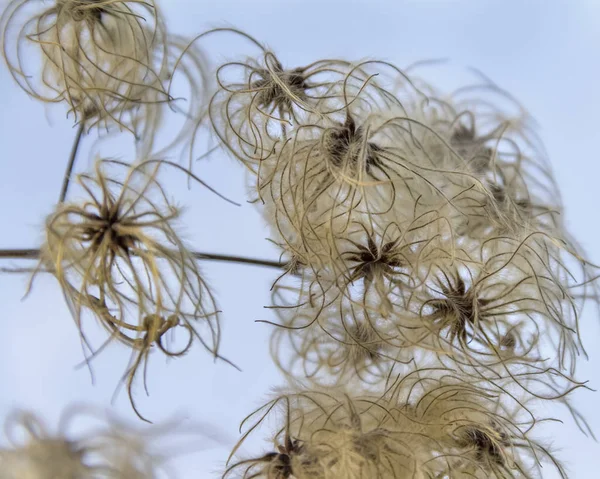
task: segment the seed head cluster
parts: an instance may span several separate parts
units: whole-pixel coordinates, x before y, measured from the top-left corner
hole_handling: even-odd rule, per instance
[[[88,353],[95,355],[85,333],[87,316],[94,316],[108,333],[108,339],[118,341],[133,350],[134,359],[126,374],[130,398],[135,409],[131,390],[134,378],[139,366],[144,365],[153,346],[169,357],[183,356],[197,340],[213,355],[218,356],[220,337],[219,313],[213,296],[202,276],[196,260],[175,231],[174,226],[180,211],[169,203],[156,177],[165,162],[147,162],[131,166],[118,160],[101,160],[96,163],[95,175],[79,174],[77,180],[85,196],[81,200],[59,204],[46,221],[46,240],[42,247],[42,261],[58,279]],[[170,348],[165,340],[178,330],[186,337],[182,347]]]
[[[291,265],[272,287],[273,330],[270,351],[281,372],[310,388],[338,388],[356,381],[361,389],[383,399],[393,380],[406,387],[417,376],[423,378],[423,398],[415,403],[430,402],[440,416],[425,415],[439,430],[426,427],[416,408],[423,448],[410,428],[392,432],[375,425],[369,452],[345,451],[343,444],[362,440],[337,437],[326,447],[319,442],[324,433],[300,412],[301,419],[281,417],[287,431],[295,420],[318,428],[276,436],[276,452],[234,463],[225,476],[253,477],[541,477],[541,463],[548,462],[565,474],[547,448],[535,442],[534,424],[524,429],[523,423],[536,415],[535,403],[553,401],[564,403],[580,425],[568,395],[583,384],[576,379],[576,362],[583,350],[578,324],[584,298],[598,298],[593,271],[562,222],[560,198],[542,147],[527,114],[509,95],[487,80],[448,94],[386,62],[348,63],[330,60],[287,70],[273,59],[273,68],[254,67],[240,73],[245,81],[220,82],[212,119],[224,147],[247,166],[257,205],[272,228],[272,241]],[[433,372],[442,369],[456,374],[452,387]],[[318,77],[297,78],[298,73],[311,71],[318,64]],[[433,393],[427,379],[444,383]],[[294,391],[294,398],[317,393]],[[399,404],[380,406],[396,412]],[[406,409],[413,402],[406,398],[400,401]],[[233,62],[221,71],[240,66]]]
[[[208,144],[203,158],[219,150],[245,168],[250,196],[267,224],[283,270],[272,284],[269,308],[270,355],[289,383],[242,422],[242,437],[232,450],[222,473],[222,479],[538,478],[549,465],[563,478],[568,474],[539,434],[542,410],[554,402],[564,405],[582,430],[588,426],[571,404],[571,392],[586,386],[577,376],[577,362],[584,353],[579,322],[585,300],[598,303],[597,273],[565,225],[559,191],[531,117],[512,96],[483,76],[452,92],[437,88],[418,65],[403,69],[383,60],[318,59],[306,65],[290,65],[254,37],[231,27],[213,28],[191,39],[170,33],[155,0],[56,0],[40,5],[33,0],[11,0],[0,19],[3,54],[13,79],[31,97],[47,103],[65,103],[81,127],[68,166],[60,200],[46,220],[37,272],[50,272],[58,281],[81,338],[88,365],[110,342],[126,348],[132,356],[122,376],[135,414],[147,422],[134,399],[135,380],[143,378],[144,390],[152,350],[170,358],[182,358],[197,342],[220,360],[221,313],[197,261],[220,256],[192,251],[177,231],[182,212],[166,194],[163,171],[178,171],[216,193],[190,169],[198,146]],[[7,432],[11,446],[0,451],[0,478],[101,477],[154,478],[165,457],[135,437],[109,428],[78,440],[48,433],[35,416],[25,412],[8,420]],[[130,130],[136,141],[136,160],[97,159],[92,172],[72,173],[79,140],[94,129],[102,139],[105,131]],[[244,40],[253,53],[215,66],[199,44],[222,35]],[[267,433],[270,447],[255,454],[244,451],[248,439],[270,423],[276,427]],[[181,118],[178,132],[160,149],[156,148],[167,111]],[[105,332],[101,347],[93,346],[91,319]],[[165,158],[188,153],[188,168]],[[26,440],[17,444],[11,433],[16,426],[25,431]],[[184,82],[187,104],[173,94]],[[70,178],[75,191],[65,198]]]

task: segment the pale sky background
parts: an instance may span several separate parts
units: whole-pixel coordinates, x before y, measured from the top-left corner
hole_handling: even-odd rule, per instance
[[[421,59],[450,58],[455,64],[476,67],[517,97],[536,118],[563,195],[567,225],[596,263],[600,263],[598,208],[600,204],[600,90],[597,83],[600,76],[600,0],[576,1],[349,1],[234,1],[162,0],[161,4],[171,30],[192,36],[209,27],[231,25],[246,31],[271,47],[288,68],[323,58],[340,57],[350,60],[373,58],[390,60],[401,67]],[[205,263],[201,264],[224,312],[223,353],[243,368],[241,373],[223,364],[214,364],[199,347],[183,358],[166,364],[159,353],[151,356],[149,374],[150,397],[145,397],[140,380],[136,396],[141,411],[158,423],[180,413],[220,431],[218,441],[198,440],[195,452],[172,460],[181,479],[217,477],[237,436],[237,426],[242,418],[260,404],[272,386],[282,383],[268,353],[269,326],[253,322],[257,319],[274,319],[263,306],[269,304],[269,287],[278,272],[255,267]],[[87,370],[74,368],[83,358],[78,336],[56,282],[50,277],[39,277],[30,296],[21,302],[28,276],[0,276],[0,419],[15,407],[33,408],[53,427],[68,404],[81,401],[109,408],[111,396],[127,364],[128,352],[112,347],[95,360],[96,386],[92,386]],[[0,226],[0,247],[38,247],[42,223],[56,200],[74,131],[61,106],[46,108],[17,89],[3,64],[0,68],[0,163]],[[178,202],[188,206],[182,221],[186,238],[197,250],[278,259],[266,239],[269,233],[253,205],[231,206],[196,186],[188,193],[183,176],[172,176],[167,186]],[[580,434],[570,421],[550,429],[548,438],[574,478],[596,478],[600,469],[600,445]],[[220,155],[196,166],[200,176],[232,199],[245,203],[244,172],[233,160]],[[579,379],[589,379],[592,388],[600,388],[599,319],[591,307],[582,318],[583,337],[591,360],[580,364]],[[600,435],[599,393],[581,392],[575,396],[575,403]],[[225,40],[213,43],[215,61],[235,53],[254,54],[256,50]],[[123,390],[111,410],[123,418],[137,422]],[[88,169],[91,139],[86,139],[80,152],[78,171]],[[442,87],[447,78],[433,78]],[[547,414],[565,415],[548,409]]]

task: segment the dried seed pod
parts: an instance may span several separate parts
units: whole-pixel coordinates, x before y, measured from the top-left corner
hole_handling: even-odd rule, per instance
[[[519,478],[524,477],[541,478],[544,465],[551,464],[563,479],[567,477],[561,464],[546,447],[534,439],[537,432],[536,424],[545,421],[534,408],[533,400],[523,400],[520,394],[511,393],[511,381],[499,381],[497,390],[489,388],[485,381],[468,379],[447,369],[425,368],[398,377],[386,392],[386,399],[397,406],[393,414],[407,416],[420,425],[422,434],[431,438],[438,455],[429,465],[434,477]]]
[[[245,163],[260,160],[271,154],[274,145],[291,124],[300,122],[298,115],[304,114],[303,109],[311,108],[307,104],[308,96],[314,88],[309,79],[319,71],[311,72],[311,66],[285,71],[281,63],[273,53],[265,50],[262,62],[250,59],[247,63],[232,63],[221,66],[218,71],[218,80],[221,90],[212,98],[210,111],[213,127],[223,143]],[[236,67],[243,68],[244,83],[236,83],[226,80],[229,70]]]
[[[299,479],[318,478],[330,479],[415,477],[421,479],[427,477],[424,465],[431,457],[431,443],[418,432],[419,426],[408,419],[398,419],[385,407],[390,404],[376,396],[358,396],[345,394],[341,389],[299,390],[286,394],[282,394],[253,413],[243,421],[254,421],[234,449],[230,458],[253,431],[271,414],[282,413],[279,422],[286,424],[273,435],[274,444],[281,444],[276,451],[254,458],[243,459],[229,466],[223,477],[260,477],[278,479],[295,477]]]
[[[355,127],[334,124],[330,127],[314,127],[310,133],[308,128],[304,129],[277,152],[275,157],[262,161],[258,175],[257,193],[264,204],[265,215],[283,241],[291,247],[297,242],[308,252],[315,250],[315,254],[326,254],[331,236],[340,236],[352,230],[354,221],[359,221],[369,214],[383,214],[391,208],[395,192],[394,184],[386,177],[365,178],[361,166],[363,156],[358,156],[365,144],[362,134],[355,137],[348,132]],[[344,154],[353,157],[346,161]]]
[[[303,261],[318,268],[339,261],[340,247],[334,244],[339,240],[353,240],[364,228],[384,230],[394,223],[409,231],[419,228],[424,239],[438,236],[450,243],[456,243],[466,221],[475,220],[485,212],[486,201],[491,197],[483,182],[466,170],[466,165],[434,130],[410,118],[375,112],[363,119],[353,113],[354,106],[348,106],[346,123],[340,125],[303,127],[271,157],[261,162],[258,174],[258,195],[264,206],[265,217],[273,227],[276,242],[303,257]],[[436,163],[442,149],[448,158]],[[453,255],[455,247],[450,246],[447,251]]]
[[[379,103],[383,107],[399,103],[386,89],[372,79],[378,75],[401,75],[400,71],[390,64],[372,61],[353,64],[342,60],[321,60],[302,67],[286,69],[278,57],[255,39],[240,31],[230,30],[248,40],[262,51],[261,58],[226,63],[219,68],[217,74],[219,89],[211,101],[210,115],[213,128],[226,148],[253,171],[257,172],[257,164],[271,156],[277,143],[286,140],[290,131],[301,126],[326,117],[336,122],[340,121],[340,112],[350,103],[355,103],[356,108],[368,109]]]
[[[475,239],[486,238],[498,234],[522,235],[528,232],[540,230],[552,235],[562,237],[566,234],[560,219],[562,212],[559,194],[549,169],[541,170],[535,163],[540,153],[521,151],[519,145],[506,131],[506,126],[500,122],[495,130],[478,136],[475,129],[473,116],[471,120],[473,124],[468,128],[464,126],[460,117],[456,119],[457,124],[454,128],[450,141],[464,156],[469,165],[469,169],[482,180],[490,194],[483,212],[465,224],[463,233]]]
[[[582,385],[573,379],[577,357],[582,347],[578,331],[579,301],[570,292],[577,284],[556,256],[541,256],[545,235],[538,234],[519,242],[502,237],[484,244],[479,258],[471,258],[470,262],[445,260],[441,259],[430,269],[430,274],[420,286],[404,293],[403,310],[398,309],[392,320],[397,328],[397,335],[404,340],[405,347],[432,352],[441,363],[468,376],[500,379],[510,377],[514,383],[533,396],[549,399],[559,399],[566,393]],[[557,245],[546,245],[548,252]],[[558,254],[568,254],[568,251],[554,251]]]
[[[355,225],[357,233],[335,241],[330,256],[339,259],[320,266],[313,264],[305,267],[293,277],[278,279],[273,287],[272,307],[279,320],[277,326],[282,330],[273,334],[273,356],[281,360],[280,364],[287,363],[284,344],[290,341],[292,348],[291,362],[299,359],[309,376],[316,375],[318,370],[328,371],[325,376],[349,373],[353,369],[381,377],[383,364],[392,361],[407,362],[420,347],[399,331],[397,316],[403,314],[410,299],[410,292],[421,286],[441,258],[451,260],[452,243],[444,239],[445,220],[435,220],[435,214],[426,214],[402,228],[397,224],[391,222],[383,231],[375,224],[372,230],[364,225]],[[362,359],[359,363],[348,362],[347,358]],[[369,352],[377,354],[372,359]],[[291,370],[287,364],[283,369]]]
[[[263,424],[275,416],[278,425],[271,437],[276,446],[273,451],[259,456],[242,459],[228,467],[223,477],[300,478],[375,478],[489,477],[496,478],[541,477],[541,466],[549,462],[565,478],[564,469],[545,447],[531,438],[537,421],[525,402],[507,392],[491,391],[478,381],[469,381],[452,374],[448,369],[423,368],[401,376],[387,385],[384,393],[346,393],[357,386],[351,383],[343,387],[320,389],[305,389],[299,385],[290,392],[279,393],[275,398],[248,416],[242,424],[246,431],[232,452],[230,458],[236,455],[239,448]]]
[[[374,236],[366,229],[352,241],[339,241],[353,246],[344,257],[347,270],[338,262],[337,267],[303,268],[299,278],[291,277],[274,285],[272,307],[278,318],[271,345],[272,356],[285,373],[305,375],[318,384],[338,383],[347,375],[356,374],[368,383],[380,381],[390,369],[408,372],[408,362],[421,366],[433,360],[470,378],[487,378],[491,384],[510,378],[524,396],[558,401],[584,384],[574,379],[577,356],[582,348],[577,326],[582,302],[573,292],[586,284],[586,277],[577,278],[569,272],[561,256],[569,256],[570,252],[540,232],[520,241],[504,237],[487,240],[476,255],[468,255],[457,247],[456,254],[451,255],[452,242],[432,241],[419,236],[424,230],[416,228],[413,236],[392,225],[383,236]]]
[[[249,59],[244,62],[233,62],[222,65],[217,71],[218,90],[211,100],[210,117],[213,128],[223,144],[238,158],[252,168],[254,163],[271,155],[275,144],[283,137],[290,126],[301,123],[301,117],[313,108],[312,104],[318,104],[320,96],[326,87],[311,80],[326,69],[318,63],[304,67],[288,70],[284,69],[279,59],[254,39],[248,36],[251,42],[258,46],[263,52],[263,58],[259,60]]]
[[[215,301],[201,274],[195,258],[175,231],[174,224],[180,211],[170,204],[156,176],[165,162],[149,161],[133,166],[114,160],[101,160],[96,163],[95,175],[79,174],[77,180],[87,198],[75,202],[60,204],[46,221],[46,240],[42,248],[42,263],[47,265],[58,279],[83,340],[90,349],[84,330],[84,315],[91,312],[108,331],[110,340],[115,339],[139,352],[135,365],[146,357],[150,346],[155,343],[165,352],[161,342],[162,335],[176,326],[186,329],[190,335],[190,342],[197,339],[208,351],[217,356],[220,339],[220,323]],[[136,373],[133,367],[130,380]]]
[[[14,79],[30,96],[48,103],[66,102],[77,121],[85,121],[86,127],[108,128],[116,124],[120,129],[129,130],[145,142],[157,120],[156,106],[171,100],[164,84],[168,79],[169,54],[165,29],[162,18],[153,1],[125,0],[55,0],[49,5],[40,6],[32,0],[14,0],[9,3],[0,20],[4,58]],[[41,57],[42,66],[34,69],[25,59],[32,56]]]

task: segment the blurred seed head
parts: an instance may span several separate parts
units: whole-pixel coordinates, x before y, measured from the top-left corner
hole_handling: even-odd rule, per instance
[[[0,449],[0,478],[5,479],[158,479],[174,477],[168,465],[180,452],[186,441],[190,442],[190,435],[199,437],[206,436],[197,426],[185,427],[179,420],[148,428],[134,428],[109,415],[89,406],[79,404],[70,406],[62,415],[56,432],[51,432],[34,412],[21,410],[15,411],[5,419],[5,428],[8,444]]]

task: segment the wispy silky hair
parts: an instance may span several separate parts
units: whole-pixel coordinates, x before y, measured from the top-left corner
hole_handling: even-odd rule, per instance
[[[275,447],[264,455],[242,459],[230,465],[225,471],[224,478],[232,477],[277,479],[291,477],[302,479],[314,478],[341,479],[393,478],[400,477],[423,478],[428,477],[423,464],[431,458],[431,442],[419,432],[420,426],[409,419],[403,418],[396,419],[387,408],[387,402],[375,396],[347,394],[343,389],[313,389],[281,394],[246,418],[241,425],[247,430],[232,452],[231,459],[246,439],[253,432],[270,416],[276,416],[278,429],[271,437]]]
[[[339,312],[333,306],[324,311],[313,325],[315,311],[310,309],[296,312],[288,321],[275,327],[272,332],[270,346],[272,358],[286,377],[300,377],[314,384],[325,386],[344,384],[350,380],[360,379],[362,388],[367,389],[372,385],[380,385],[387,377],[393,367],[399,362],[408,363],[412,358],[403,357],[403,352],[398,347],[397,337],[388,333],[388,328],[380,321],[376,324],[370,323],[368,318],[349,315],[345,318],[340,318]]]
[[[422,235],[423,241],[439,236],[453,243],[463,230],[462,224],[480,217],[491,194],[481,180],[467,170],[464,162],[435,131],[415,120],[388,112],[384,114],[373,113],[361,118],[353,113],[353,107],[349,105],[345,122],[336,126],[307,125],[298,130],[276,155],[261,162],[258,174],[258,196],[264,207],[264,213],[274,230],[274,241],[309,264],[319,267],[338,262],[343,250],[337,243],[346,239],[350,240],[368,230],[384,231],[394,224],[414,236]],[[447,248],[448,254],[454,254],[455,244]],[[447,158],[440,158],[443,152]],[[417,228],[423,231],[413,233]]]
[[[164,84],[167,79],[168,53],[166,33],[162,18],[153,1],[129,0],[95,0],[90,2],[79,0],[56,0],[44,6],[33,0],[12,0],[4,11],[0,20],[3,54],[12,75],[21,88],[34,98],[51,103],[66,102],[77,123],[83,121],[88,129],[96,126],[107,129],[116,124],[121,129],[128,130],[146,141],[158,113],[149,109],[170,100]],[[42,65],[34,68],[25,58],[34,48],[41,55]],[[149,108],[140,109],[143,104]]]
[[[209,137],[209,145],[205,145],[205,138],[198,138],[198,130],[206,124],[206,118],[210,99],[215,89],[215,83],[214,74],[209,55],[195,42],[184,36],[170,33],[167,38],[168,42],[169,56],[167,93],[171,101],[167,104],[171,110],[184,118],[183,123],[176,136],[170,139],[169,143],[157,151],[149,151],[153,157],[163,157],[167,155],[171,155],[173,150],[179,149],[179,156],[186,161],[191,172],[193,168],[193,162],[198,159],[196,155],[196,148],[200,143],[204,154],[211,153],[210,147],[213,139]],[[169,128],[174,124],[169,117]],[[163,117],[163,124],[168,120]]]
[[[407,304],[404,296],[422,285],[433,266],[442,259],[451,260],[451,246],[441,241],[443,228],[434,233],[436,220],[430,215],[423,215],[402,231],[397,224],[392,223],[382,232],[369,231],[364,225],[355,235],[339,239],[336,245],[338,261],[322,267],[311,266],[277,281],[273,288],[272,308],[278,319],[271,343],[272,354],[283,371],[301,373],[296,367],[300,364],[304,368],[302,372],[318,383],[343,380],[346,375],[357,374],[366,382],[380,381],[394,362],[405,364],[413,359],[419,347],[406,332],[397,330],[397,316],[403,313]]]
[[[344,257],[347,273],[326,266],[320,269],[305,267],[298,273],[277,281],[273,288],[272,307],[278,322],[265,321],[275,325],[270,349],[277,365],[287,374],[307,376],[318,384],[337,383],[347,375],[356,374],[367,383],[380,381],[391,366],[406,371],[409,364],[418,365],[433,360],[468,377],[489,382],[492,389],[496,382],[510,379],[523,395],[562,402],[566,395],[583,385],[574,378],[578,355],[583,352],[578,323],[583,298],[573,293],[585,285],[585,274],[577,278],[569,271],[565,259],[579,260],[560,243],[540,232],[519,241],[503,237],[488,240],[470,255],[461,249],[453,257],[447,243],[417,238],[421,228],[415,228],[416,237],[405,235],[397,226],[389,228],[384,237],[374,239],[366,229],[360,241],[344,241],[350,247]]]
[[[218,90],[211,102],[210,117],[214,130],[226,148],[252,171],[256,172],[259,162],[270,157],[279,142],[286,141],[290,131],[303,125],[314,123],[315,118],[343,121],[343,111],[349,103],[360,103],[359,94],[370,99],[371,107],[377,104],[388,106],[398,101],[372,79],[381,74],[395,75],[402,74],[392,65],[384,62],[368,61],[352,63],[344,60],[332,59],[320,60],[307,65],[293,68],[284,67],[282,61],[271,51],[252,37],[239,31],[232,31],[246,39],[261,50],[261,57],[226,63],[217,69]],[[365,102],[362,107],[369,108],[369,102]]]
[[[85,350],[93,351],[85,332],[85,315],[92,313],[109,334],[108,340],[116,340],[134,350],[134,356],[126,377],[129,391],[137,368],[146,362],[151,346],[156,345],[165,355],[174,357],[183,355],[196,340],[217,358],[220,339],[220,322],[214,298],[202,276],[196,260],[173,228],[180,211],[170,203],[157,178],[159,171],[166,163],[152,160],[132,166],[117,160],[98,160],[95,167],[95,174],[80,174],[76,179],[86,197],[78,201],[59,204],[46,221],[46,238],[42,248],[41,264],[50,269],[58,280],[81,335]],[[169,349],[164,340],[179,328],[186,338],[182,348]]]
[[[285,137],[286,132],[298,119],[298,115],[305,115],[304,109],[308,109],[307,96],[314,87],[310,83],[311,72],[304,68],[286,70],[275,55],[261,46],[265,55],[259,60],[249,59],[245,62],[234,62],[223,65],[217,70],[217,81],[219,90],[211,100],[210,117],[215,132],[222,142],[238,159],[255,169],[254,163],[270,156],[276,143]],[[227,76],[231,76],[234,69],[239,69],[242,80],[226,80]]]
[[[537,131],[536,122],[519,101],[481,73],[472,69],[468,84],[445,93],[433,86],[429,79],[435,77],[430,72],[425,81],[421,72],[428,64],[437,67],[436,73],[443,76],[445,72],[440,62],[425,62],[407,69],[414,83],[427,94],[429,98],[427,122],[444,136],[452,147],[468,163],[468,169],[485,183],[493,195],[491,203],[486,209],[488,218],[482,216],[480,220],[469,225],[470,234],[474,234],[479,238],[490,232],[490,227],[514,231],[528,231],[540,229],[554,236],[564,237],[566,233],[561,217],[563,210],[559,190],[548,160],[546,151]]]
[[[528,237],[521,241],[501,238],[483,243],[481,263],[441,265],[435,268],[427,282],[410,296],[407,312],[418,310],[419,319],[440,341],[437,346],[447,354],[454,355],[447,348],[464,350],[464,362],[482,362],[490,366],[499,359],[502,363],[520,360],[574,374],[576,359],[581,349],[578,327],[579,306],[569,292],[571,285],[568,271],[557,257],[546,257],[537,250],[547,239],[547,253],[557,246],[540,234]],[[556,359],[546,358],[550,349],[557,352]]]
[[[318,62],[302,67],[286,69],[276,55],[254,38],[242,32],[232,32],[245,38],[262,52],[260,57],[225,63],[217,69],[217,78],[218,90],[211,100],[210,119],[215,132],[225,147],[252,170],[256,168],[255,163],[271,155],[276,143],[285,139],[287,130],[302,123],[302,119],[307,113],[315,111],[319,104],[328,98],[328,83],[318,79],[335,66],[335,62]]]
[[[353,164],[336,155],[343,155],[343,148],[352,148],[357,156],[363,147],[370,148],[362,139],[353,139],[354,124],[352,119],[348,125],[311,126],[304,127],[273,157],[261,162],[258,179],[258,194],[264,205],[265,216],[274,227],[276,241],[281,241],[289,248],[296,250],[311,264],[329,260],[331,238],[349,233],[357,228],[357,223],[369,213],[382,214],[390,210],[394,200],[394,185],[386,178],[362,178],[362,174],[356,171],[361,161],[358,155]]]
[[[440,454],[430,466],[437,471],[433,477],[486,478],[541,478],[544,465],[551,464],[561,477],[567,477],[565,470],[549,449],[536,440],[537,425],[553,419],[541,418],[532,401],[523,400],[520,395],[514,395],[507,391],[491,390],[483,383],[466,379],[446,369],[431,368],[418,370],[411,374],[400,376],[388,389],[385,396],[389,402],[397,406],[397,413],[410,416],[422,426],[422,432],[435,441],[437,450]]]
[[[306,389],[300,384],[276,395],[274,399],[250,414],[242,423],[243,435],[230,456],[230,462],[250,435],[255,434],[262,424],[275,421],[275,428],[270,437],[274,444],[273,450],[257,456],[241,458],[227,467],[223,477],[260,478],[354,478],[432,478],[451,477],[504,478],[541,478],[542,464],[551,463],[562,477],[566,477],[563,468],[546,447],[535,441],[536,425],[544,420],[534,418],[532,411],[518,397],[491,391],[478,381],[466,381],[448,370],[440,368],[424,368],[406,375],[399,376],[378,393],[350,392],[364,385],[350,381],[345,387]]]
[[[339,311],[342,324],[344,316],[366,315],[368,322],[378,318],[389,319],[390,314],[405,307],[404,295],[421,285],[426,280],[432,268],[442,260],[454,261],[460,253],[463,257],[465,252],[456,251],[450,221],[437,211],[424,209],[420,212],[420,206],[413,202],[412,208],[398,217],[399,222],[392,221],[391,211],[386,222],[384,218],[364,218],[364,223],[357,221],[350,224],[348,230],[342,234],[329,236],[329,249],[320,262],[312,261],[316,256],[296,254],[304,267],[293,276],[286,279],[280,278],[273,287],[273,308],[286,319],[310,305],[315,321],[322,312],[330,316],[333,310]]]
[[[150,429],[144,430],[132,427],[118,421],[114,418],[108,418],[106,426],[95,429],[92,433],[87,433],[78,441],[88,450],[87,461],[98,469],[104,470],[107,477],[141,479],[175,478],[167,465],[177,453],[162,440],[176,432],[173,424],[165,424],[161,426],[154,426]]]

